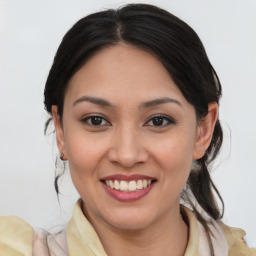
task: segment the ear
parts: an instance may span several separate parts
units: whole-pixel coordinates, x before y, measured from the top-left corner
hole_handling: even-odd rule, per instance
[[[67,160],[66,158],[66,154],[65,143],[63,129],[60,119],[60,117],[58,113],[58,107],[57,105],[53,105],[52,108],[52,114],[54,122],[55,129],[56,135],[56,139],[58,150],[59,148],[60,155],[62,155],[63,160]]]
[[[208,113],[206,117],[198,124],[196,139],[193,155],[194,160],[202,158],[204,155],[211,142],[215,126],[218,116],[218,104],[214,102],[208,104]]]

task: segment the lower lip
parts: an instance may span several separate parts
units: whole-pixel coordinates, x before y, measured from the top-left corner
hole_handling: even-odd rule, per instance
[[[147,187],[143,189],[137,191],[131,192],[124,192],[113,189],[109,187],[104,183],[102,183],[104,188],[110,196],[119,201],[124,202],[130,202],[138,200],[142,198],[148,194],[151,190],[154,184],[155,183],[153,183]]]

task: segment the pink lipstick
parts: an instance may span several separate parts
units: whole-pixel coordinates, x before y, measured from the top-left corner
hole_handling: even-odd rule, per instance
[[[132,175],[128,176],[126,175],[119,174],[115,175],[107,176],[101,179],[102,184],[107,193],[113,198],[119,201],[124,202],[129,202],[137,200],[145,196],[150,192],[156,181],[156,179],[157,178],[143,175]]]

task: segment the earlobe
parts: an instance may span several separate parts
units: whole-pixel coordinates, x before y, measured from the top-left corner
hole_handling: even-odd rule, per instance
[[[211,142],[215,126],[218,116],[218,104],[214,102],[208,104],[208,113],[206,117],[199,123],[196,137],[196,141],[194,149],[193,158],[194,160],[202,158],[204,155]]]
[[[63,130],[62,126],[58,112],[58,107],[57,105],[53,105],[52,108],[52,115],[54,122],[55,130],[56,134],[56,138],[57,146],[59,150],[60,154],[60,156],[62,155],[64,161],[64,156],[66,155],[65,150],[65,144]]]

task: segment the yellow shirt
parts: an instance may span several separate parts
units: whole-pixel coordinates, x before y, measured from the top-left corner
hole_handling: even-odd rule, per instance
[[[80,200],[75,204],[73,215],[67,226],[66,231],[64,240],[60,238],[61,243],[67,243],[68,251],[65,255],[74,256],[107,256],[97,234],[94,229],[84,216],[81,207],[81,202]],[[0,256],[32,256],[33,240],[35,235],[32,227],[22,220],[20,218],[11,216],[12,217],[0,217]],[[220,248],[226,244],[228,253],[222,251],[221,255],[234,256],[256,256],[256,250],[247,247],[243,239],[245,233],[242,229],[231,228],[219,222],[219,225],[225,237],[224,239],[219,239],[216,244],[219,242],[223,243]],[[191,210],[182,206],[187,218],[189,226],[189,239],[185,255],[183,256],[197,256],[204,255],[202,252],[203,248],[202,244],[205,240],[204,236],[196,218]],[[40,246],[36,248],[34,246],[34,255],[52,255],[50,254],[39,254],[35,252],[36,250],[40,250]],[[67,248],[66,245],[63,244],[63,248]],[[52,254],[58,256],[60,255]],[[220,254],[215,255],[219,256]]]

